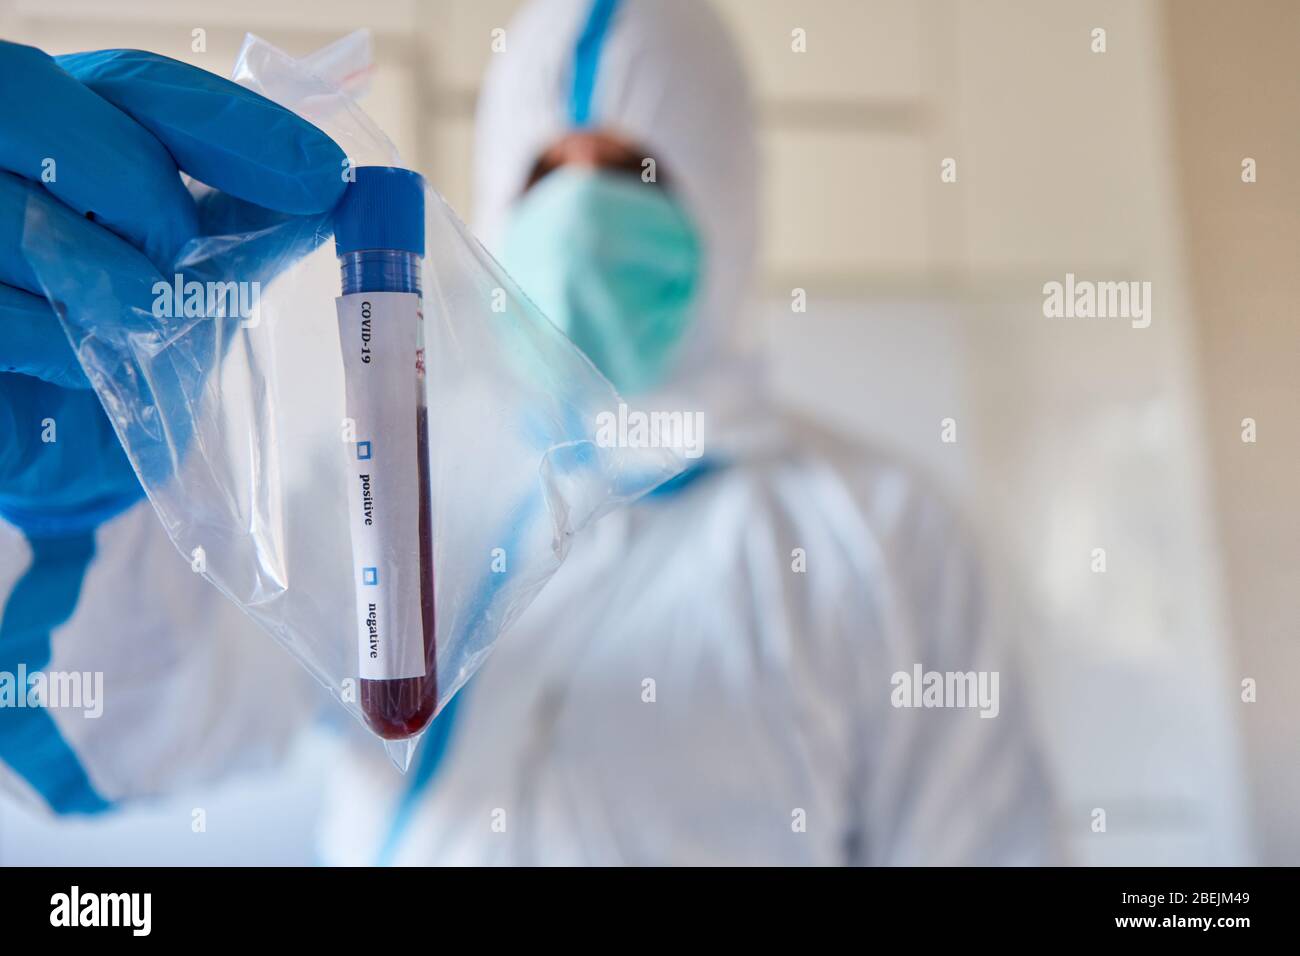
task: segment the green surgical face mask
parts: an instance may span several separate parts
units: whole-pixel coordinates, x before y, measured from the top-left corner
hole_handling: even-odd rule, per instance
[[[535,304],[578,346],[619,390],[630,395],[652,389],[663,380],[688,324],[699,281],[701,253],[696,231],[680,205],[662,188],[629,174],[563,166],[540,179],[514,206],[505,235],[503,264]]]

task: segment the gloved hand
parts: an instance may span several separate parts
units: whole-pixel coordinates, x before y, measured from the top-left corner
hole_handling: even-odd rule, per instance
[[[140,496],[139,482],[53,310],[92,317],[100,342],[138,331],[130,323],[151,318],[155,284],[191,268],[186,243],[213,234],[246,233],[277,225],[262,241],[240,244],[227,262],[210,256],[197,266],[208,280],[227,268],[240,279],[264,279],[328,234],[327,215],[342,193],[344,152],[320,130],[269,100],[207,72],[155,54],[118,49],[53,58],[34,48],[0,42],[0,95],[7,106],[0,121],[0,515],[33,534],[89,529]],[[148,382],[150,389],[187,388],[210,369],[177,368],[177,380]],[[196,202],[179,171],[212,188]],[[78,347],[95,348],[88,336]]]

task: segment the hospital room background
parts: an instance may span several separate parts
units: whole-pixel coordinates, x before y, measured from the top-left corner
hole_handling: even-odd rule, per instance
[[[757,90],[764,177],[762,267],[748,329],[767,349],[778,394],[801,415],[915,462],[968,512],[1015,594],[1037,719],[1061,802],[1062,839],[1074,861],[1089,864],[1300,864],[1300,579],[1300,316],[1300,5],[1291,2],[951,0],[714,0],[742,45]],[[409,161],[467,216],[475,96],[497,29],[507,25],[515,0],[319,0],[267,3],[262,0],[0,0],[0,35],[57,53],[117,46],[147,48],[226,74],[247,30],[301,55],[361,26],[372,30],[374,58],[363,101]],[[325,731],[302,742],[283,772],[86,822],[51,821],[0,801],[0,863],[310,863],[321,770],[332,750]],[[1150,283],[1149,321],[1045,317],[1044,285],[1067,277]],[[190,832],[190,807],[206,808],[207,833]],[[1095,807],[1108,808],[1104,835],[1085,825]]]

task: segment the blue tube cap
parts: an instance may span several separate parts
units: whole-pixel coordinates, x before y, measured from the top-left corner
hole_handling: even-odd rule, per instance
[[[342,199],[336,208],[334,226],[336,253],[340,255],[363,250],[397,250],[424,256],[424,181],[421,175],[413,171],[395,167],[365,166],[354,168],[355,179],[346,186]]]

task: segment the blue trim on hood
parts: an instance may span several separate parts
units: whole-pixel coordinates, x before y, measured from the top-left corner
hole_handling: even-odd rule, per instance
[[[619,0],[594,0],[583,28],[578,37],[575,51],[572,86],[569,104],[569,117],[572,124],[579,128],[592,125],[592,104],[597,70],[602,49],[614,14],[619,4]]]

